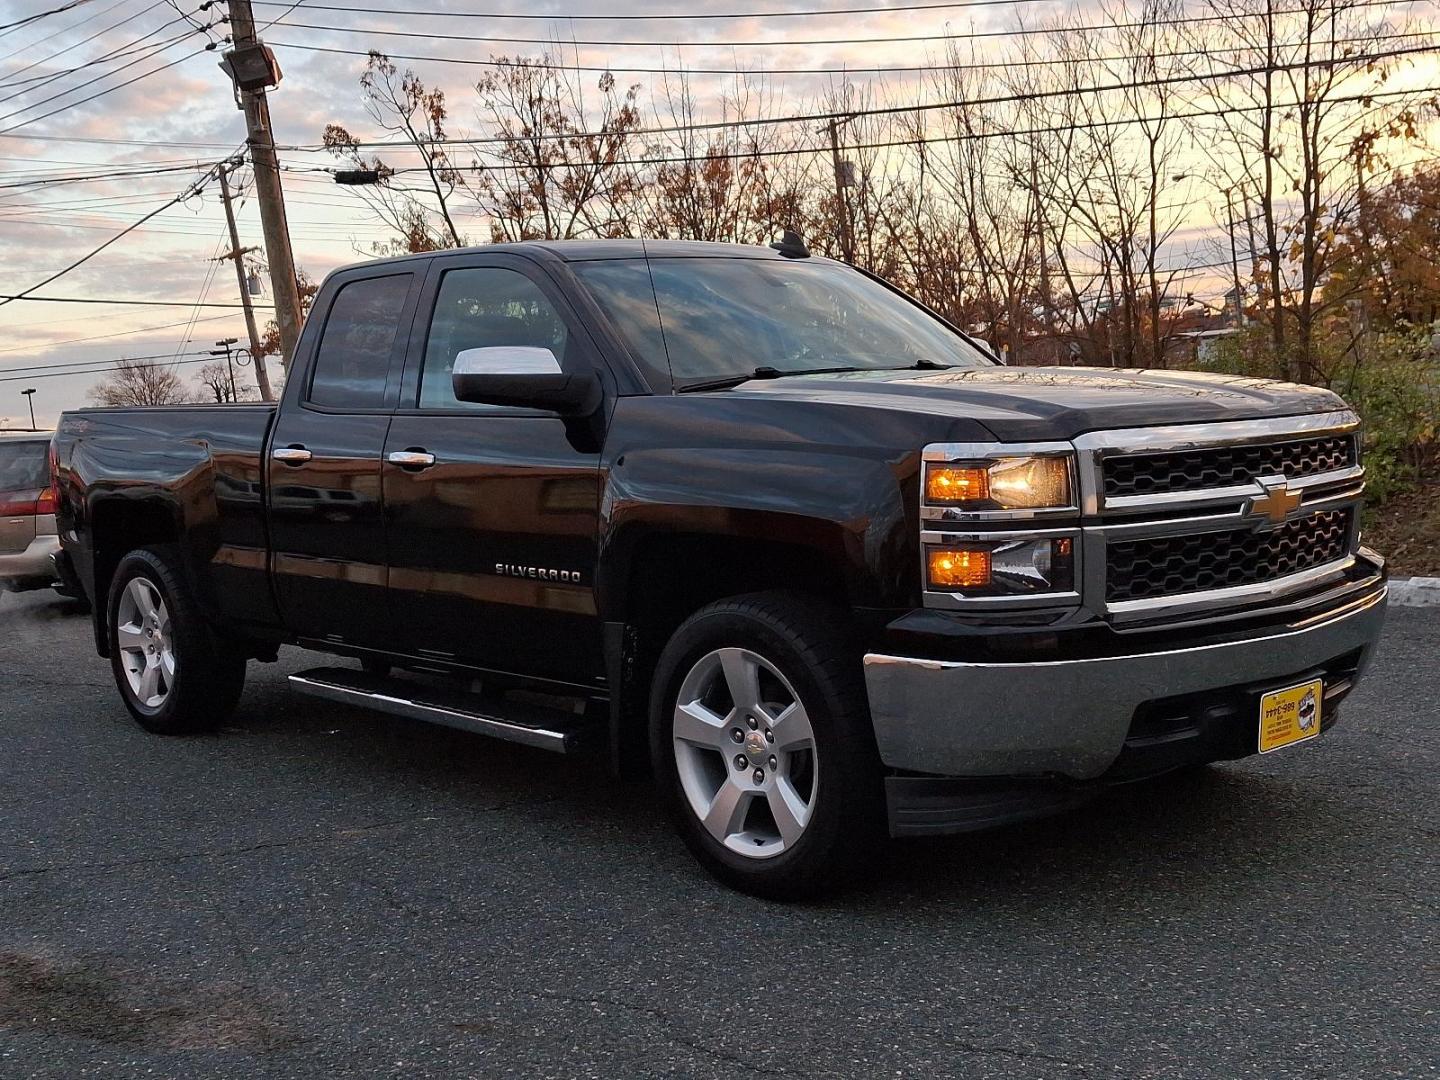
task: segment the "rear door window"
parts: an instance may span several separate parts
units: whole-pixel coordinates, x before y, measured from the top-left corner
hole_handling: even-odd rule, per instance
[[[0,439],[0,493],[20,492],[42,489],[48,486],[48,441],[21,441],[7,442]]]
[[[308,399],[312,405],[338,409],[382,409],[386,403],[386,388],[412,275],[408,273],[354,281],[340,288],[333,302],[318,349]]]

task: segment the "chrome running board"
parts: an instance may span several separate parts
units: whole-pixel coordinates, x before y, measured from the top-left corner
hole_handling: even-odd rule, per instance
[[[556,710],[486,701],[487,713],[472,707],[470,695],[430,687],[402,679],[378,676],[343,668],[320,668],[289,675],[290,686],[302,693],[379,712],[430,722],[558,753],[572,753],[581,748],[586,733],[583,718]]]

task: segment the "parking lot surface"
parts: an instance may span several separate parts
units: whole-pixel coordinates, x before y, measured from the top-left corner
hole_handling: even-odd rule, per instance
[[[1333,734],[1287,751],[1119,791],[1069,816],[985,835],[891,844],[863,888],[822,904],[781,906],[726,892],[693,864],[641,785],[617,785],[597,760],[573,760],[290,695],[283,677],[317,661],[288,649],[278,665],[255,665],[235,719],[219,734],[175,740],[146,735],[127,718],[84,618],[47,593],[0,597],[0,1078],[18,1077],[932,1077],[1423,1077],[1440,1075],[1440,946],[1436,905],[1440,827],[1440,610],[1393,610],[1379,658]]]

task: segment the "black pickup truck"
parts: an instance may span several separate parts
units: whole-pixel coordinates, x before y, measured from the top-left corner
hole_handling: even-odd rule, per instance
[[[332,273],[318,294],[278,405],[84,409],[63,415],[52,448],[63,571],[93,600],[95,641],[138,723],[161,734],[214,728],[238,702],[248,660],[274,660],[283,643],[352,660],[290,676],[296,690],[566,753],[593,747],[621,774],[650,771],[693,853],[725,882],[767,896],[802,896],[863,863],[884,837],[973,829],[1069,807],[1107,785],[1306,742],[1334,724],[1381,631],[1387,589],[1383,560],[1359,544],[1363,475],[1357,419],[1332,393],[1311,387],[1183,372],[1004,367],[977,341],[875,276],[807,253],[793,238],[775,249],[681,242],[524,243],[368,262]]]

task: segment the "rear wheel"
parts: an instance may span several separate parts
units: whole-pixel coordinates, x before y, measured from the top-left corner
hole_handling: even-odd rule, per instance
[[[804,598],[782,594],[760,594],[711,604],[681,625],[659,660],[652,702],[652,763],[687,844],[699,860],[721,880],[744,891],[775,898],[796,898],[816,894],[846,878],[882,840],[883,809],[880,776],[856,654],[834,628],[839,620]]]
[[[112,581],[108,602],[111,669],[128,710],[142,727],[158,734],[181,734],[214,729],[232,712],[243,687],[246,657],[235,645],[218,637],[203,618],[183,575],[177,551],[167,547],[132,551],[121,562]]]

